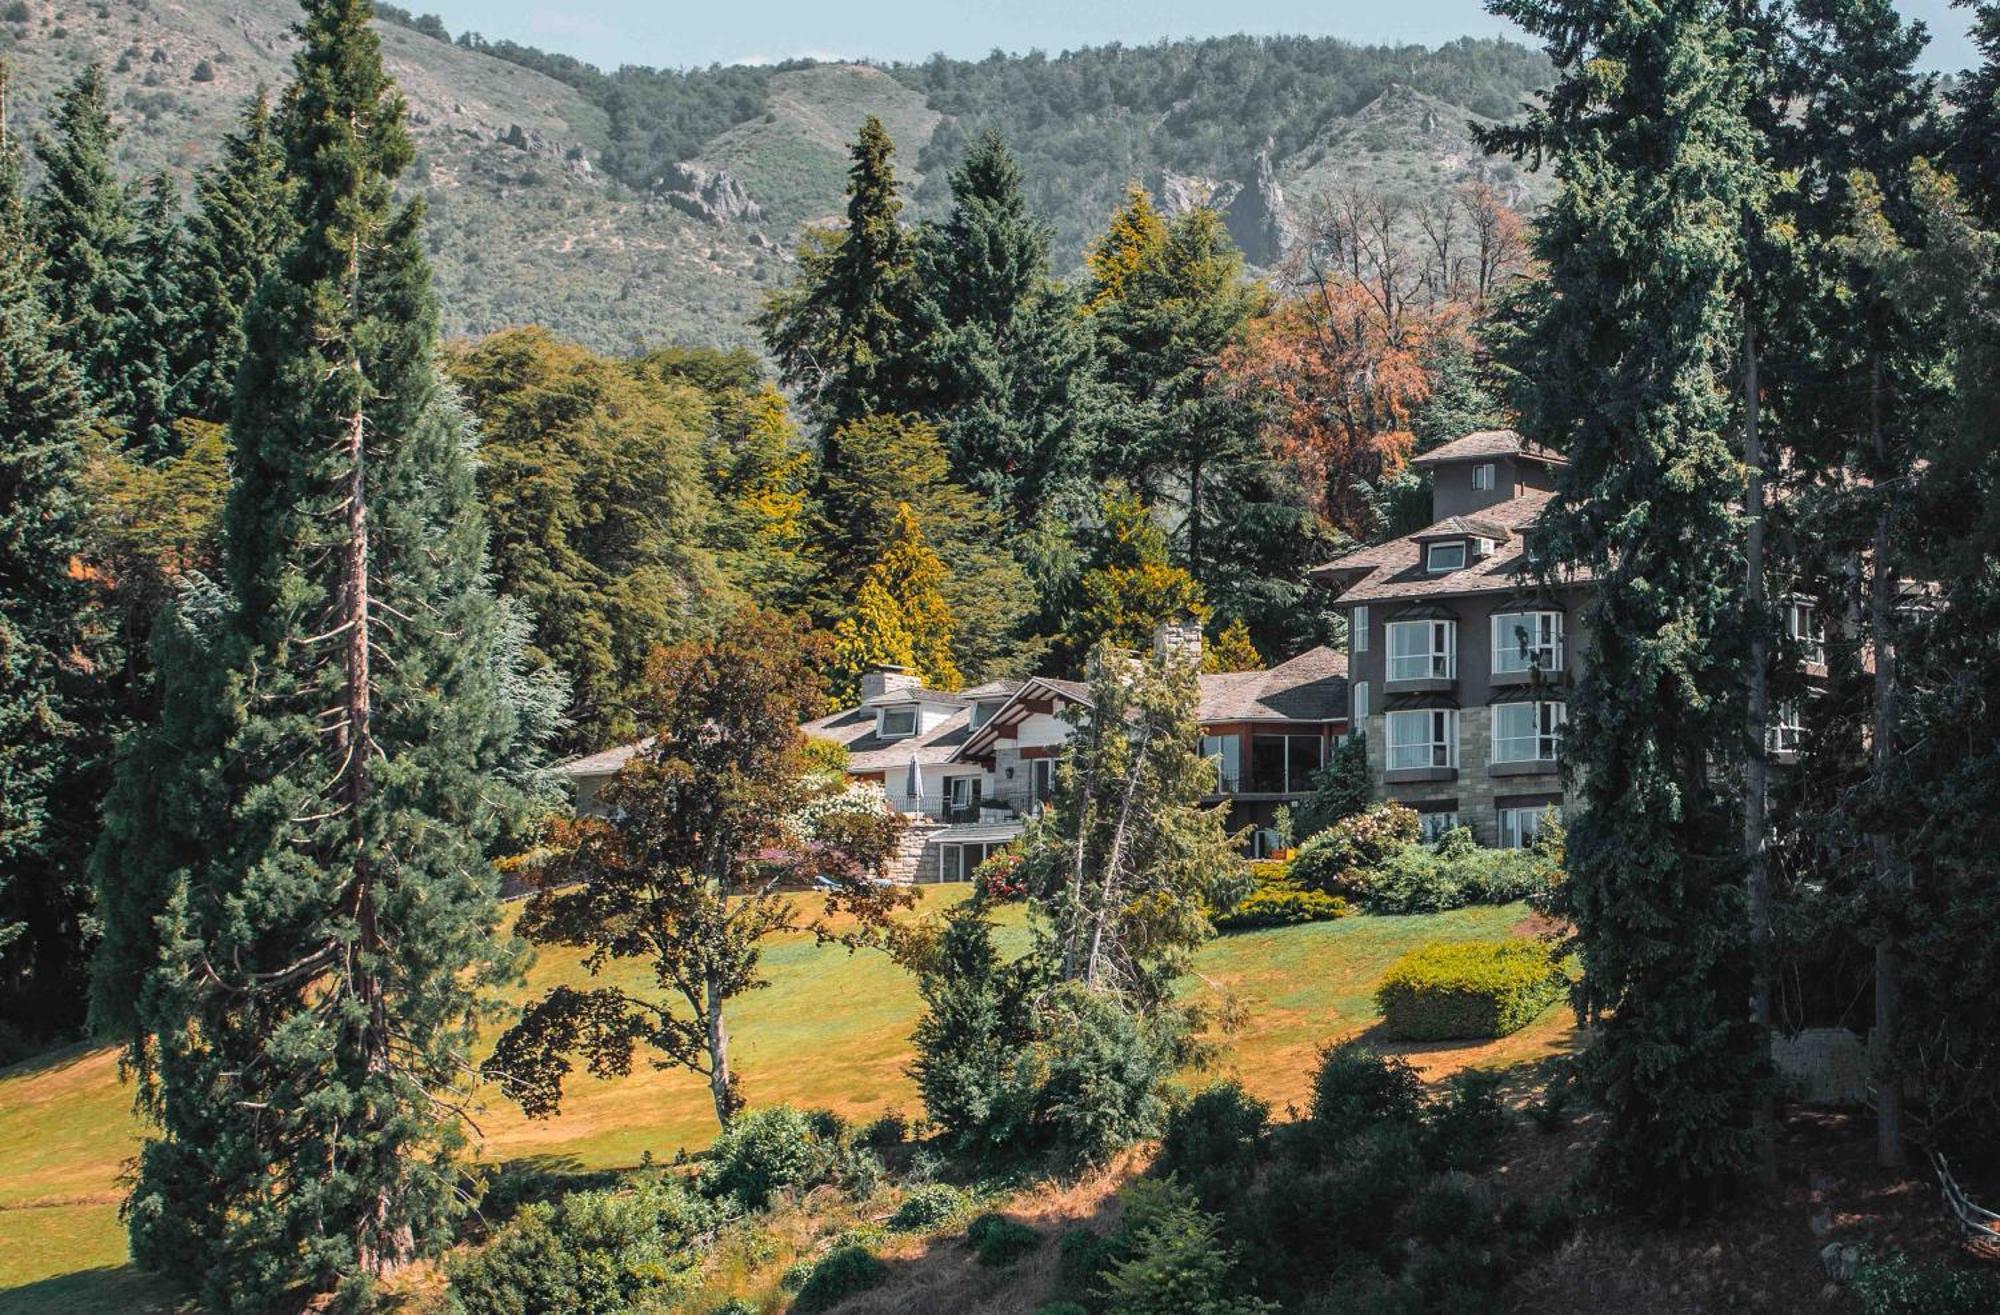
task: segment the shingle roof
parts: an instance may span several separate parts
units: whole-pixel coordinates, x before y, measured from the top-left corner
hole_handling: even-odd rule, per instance
[[[1503,542],[1512,536],[1512,528],[1497,521],[1481,517],[1452,516],[1412,536],[1420,540],[1447,538],[1455,536],[1475,536]]]
[[[1521,435],[1510,429],[1496,429],[1468,434],[1413,457],[1410,464],[1418,467],[1500,456],[1523,456],[1539,461],[1560,462],[1564,459],[1552,450],[1523,439]]]
[[[1312,721],[1344,720],[1348,714],[1347,660],[1344,653],[1320,645],[1268,670],[1205,674],[1200,677],[1198,718],[1205,723],[1265,719]]]
[[[804,724],[801,729],[806,736],[842,744],[849,750],[848,771],[855,773],[868,773],[906,768],[913,756],[921,765],[948,762],[969,733],[969,710],[959,709],[926,734],[884,740],[876,734],[877,720],[874,711],[865,707],[847,709]]]
[[[1435,532],[1435,527],[1353,552],[1313,569],[1312,576],[1336,584],[1347,582],[1337,599],[1342,603],[1517,591],[1524,582],[1520,571],[1525,546],[1523,532],[1533,524],[1554,494],[1532,489],[1515,498],[1484,509],[1481,516],[1513,531],[1510,538],[1498,543],[1493,553],[1455,572],[1435,574],[1423,570],[1422,540]],[[1579,573],[1571,578],[1581,584],[1587,577]]]
[[[613,775],[637,754],[653,743],[649,738],[635,742],[617,746],[558,765],[554,770],[573,778],[584,778]]]

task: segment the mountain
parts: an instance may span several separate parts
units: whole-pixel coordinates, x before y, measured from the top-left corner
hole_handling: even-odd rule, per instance
[[[943,213],[948,171],[974,134],[999,128],[1021,158],[1030,195],[1053,228],[1060,262],[1075,263],[1130,179],[1146,183],[1169,205],[1217,204],[1254,263],[1274,261],[1314,195],[1355,181],[1421,196],[1474,176],[1495,181],[1519,203],[1533,205],[1545,183],[1477,155],[1464,124],[1509,115],[1548,74],[1542,57],[1508,42],[1463,40],[1440,47],[1360,47],[1324,38],[1239,38],[904,65],[795,63],[771,68],[599,71],[567,57],[466,34],[447,41],[440,24],[382,6],[385,59],[406,93],[420,154],[405,183],[428,198],[430,242],[449,333],[474,334],[530,320],[604,350],[670,341],[754,344],[749,322],[767,290],[787,278],[798,227],[840,216],[848,142],[865,115],[880,115],[895,140],[913,219]],[[0,55],[17,69],[16,127],[35,128],[57,88],[90,61],[105,65],[124,135],[120,163],[134,175],[163,169],[182,179],[204,162],[248,95],[287,79],[296,11],[290,0],[7,0],[0,8]]]

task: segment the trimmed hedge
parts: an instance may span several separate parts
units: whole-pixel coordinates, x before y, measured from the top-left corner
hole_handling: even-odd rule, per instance
[[[1292,925],[1337,919],[1346,916],[1351,911],[1346,900],[1317,890],[1300,888],[1289,883],[1272,883],[1259,885],[1226,913],[1212,919],[1219,930],[1237,930]]]
[[[1397,1040],[1490,1039],[1518,1031],[1564,994],[1565,980],[1543,944],[1516,939],[1496,942],[1433,943],[1408,952],[1392,965],[1375,990],[1386,1037]]]

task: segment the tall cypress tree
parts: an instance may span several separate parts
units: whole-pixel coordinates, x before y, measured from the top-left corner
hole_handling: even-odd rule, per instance
[[[170,178],[163,174],[148,179],[136,217],[132,249],[133,280],[128,300],[130,334],[123,351],[128,383],[128,445],[146,454],[172,455],[182,446],[174,431],[176,396],[182,375],[207,351],[207,345],[192,337],[185,297],[187,265],[178,191]]]
[[[1979,67],[1965,72],[1951,98],[1958,112],[1953,121],[1950,161],[1964,193],[1987,223],[2000,222],[2000,0],[1979,0],[1969,5],[1974,17],[1970,35],[1982,58]]]
[[[75,482],[81,463],[80,442],[90,417],[71,364],[50,345],[52,326],[38,294],[22,233],[19,158],[0,115],[0,1018],[28,1037],[44,1038],[81,1022],[83,922],[89,902],[84,864],[97,797],[90,776],[106,750],[91,625],[92,587],[72,567],[82,548],[83,499]],[[7,69],[0,64],[0,106],[5,104]]]
[[[185,297],[189,336],[202,347],[177,385],[176,406],[181,413],[222,423],[228,420],[236,372],[244,351],[242,316],[262,279],[274,269],[294,230],[295,220],[289,202],[283,149],[272,124],[268,97],[261,89],[246,107],[237,128],[225,136],[220,160],[198,174],[194,185],[195,205],[187,220]]]
[[[1582,808],[1568,841],[1569,911],[1579,926],[1592,996],[1608,1017],[1588,1059],[1588,1075],[1611,1115],[1598,1166],[1614,1194],[1651,1210],[1683,1215],[1708,1207],[1750,1164],[1752,1120],[1764,1080],[1763,1034],[1746,1014],[1753,969],[1745,927],[1741,813],[1725,764],[1740,760],[1743,673],[1740,466],[1732,447],[1745,213],[1757,202],[1756,159],[1742,60],[1728,10],[1714,0],[1670,0],[1644,7],[1498,0],[1491,8],[1546,38],[1559,81],[1523,126],[1490,135],[1494,146],[1553,158],[1560,189],[1537,232],[1550,288],[1515,349],[1528,430],[1568,454],[1561,490],[1544,519],[1553,561],[1596,577],[1583,622],[1594,643],[1570,696],[1568,762]]]
[[[266,1311],[353,1274],[381,1274],[446,1241],[456,1206],[453,1162],[478,994],[498,951],[495,877],[485,851],[511,819],[547,692],[524,688],[518,662],[525,630],[490,593],[468,428],[436,371],[436,310],[420,234],[421,202],[398,208],[390,189],[412,154],[401,98],[383,71],[368,0],[309,0],[283,120],[288,169],[298,181],[298,237],[251,307],[230,436],[234,459],[221,589],[196,587],[161,629],[161,728],[140,742],[112,800],[97,874],[105,924],[94,1002],[105,1023],[126,1031],[158,1132],[142,1148],[130,1212],[135,1257],[198,1289],[214,1310]]]
[[[110,119],[103,71],[93,64],[57,95],[53,136],[37,143],[36,154],[44,174],[30,210],[31,229],[42,254],[47,303],[55,328],[54,345],[72,361],[87,398],[104,419],[124,429],[129,443],[146,453],[157,434],[134,430],[137,391],[145,385],[145,360],[131,348],[146,341],[135,316],[134,299],[140,283],[132,208],[113,167],[112,152],[119,134]]]

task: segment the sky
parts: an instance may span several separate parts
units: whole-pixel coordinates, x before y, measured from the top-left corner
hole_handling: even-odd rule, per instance
[[[1057,52],[1082,46],[1240,33],[1338,36],[1355,42],[1443,42],[1462,35],[1522,34],[1472,0],[1099,0],[742,0],[403,0],[413,12],[438,12],[454,35],[467,28],[582,58],[607,69],[628,63],[681,67],[721,63],[769,62],[794,57],[915,61],[940,51],[955,58],[979,58],[992,50]],[[1928,64],[1954,72],[1975,62],[1965,31],[1969,16],[1945,0],[1897,0],[1900,9],[1927,24],[1932,36]]]

